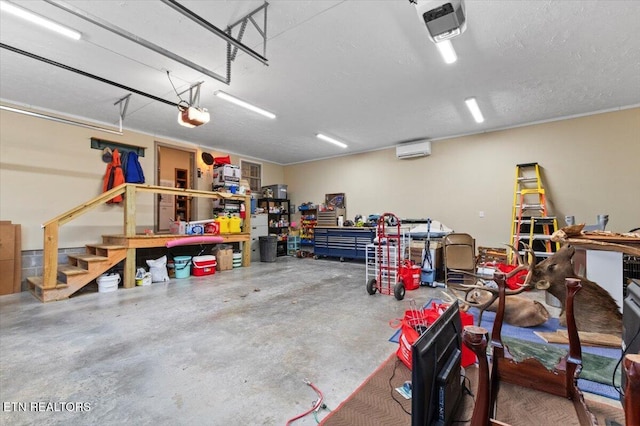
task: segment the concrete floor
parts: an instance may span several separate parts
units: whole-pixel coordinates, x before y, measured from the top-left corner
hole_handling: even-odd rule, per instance
[[[177,425],[279,425],[310,408],[317,394],[302,381],[307,378],[323,391],[328,408],[335,408],[398,347],[387,340],[394,332],[388,321],[401,316],[412,297],[420,304],[440,295],[440,289],[422,288],[408,293],[403,302],[387,295],[367,295],[364,263],[279,257],[275,263],[254,263],[248,268],[240,268],[206,277],[194,277],[109,293],[86,293],[65,301],[42,304],[28,292],[0,297],[0,398],[4,405],[0,423],[14,425],[94,424]],[[71,402],[81,406],[69,413],[71,406],[49,406],[58,412],[12,411],[13,403],[41,403]],[[294,423],[304,425],[316,424],[312,414]]]

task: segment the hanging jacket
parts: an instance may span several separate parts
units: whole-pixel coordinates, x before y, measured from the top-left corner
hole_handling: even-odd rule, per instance
[[[114,149],[112,153],[112,160],[107,166],[106,172],[103,181],[103,193],[121,184],[125,183],[124,174],[121,165],[120,155],[117,149]],[[109,203],[119,203],[123,201],[123,195],[119,195],[106,202]]]
[[[125,181],[128,183],[145,183],[145,179],[143,171],[141,166],[139,162],[139,158],[137,153],[131,150],[126,156],[126,164],[124,167]]]

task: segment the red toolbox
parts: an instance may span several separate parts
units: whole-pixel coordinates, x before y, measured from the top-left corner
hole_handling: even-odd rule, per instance
[[[212,255],[206,255],[202,256],[194,256],[192,259],[193,268],[192,269],[192,276],[202,276],[211,275],[215,274],[217,262],[216,261],[216,257]]]

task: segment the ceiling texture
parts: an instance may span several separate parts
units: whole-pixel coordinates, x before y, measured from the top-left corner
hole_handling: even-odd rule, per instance
[[[281,164],[288,164],[374,150],[417,139],[440,139],[640,105],[640,1],[539,0],[519,1],[466,0],[467,31],[452,40],[459,59],[454,64],[445,64],[410,0],[376,1],[270,0],[267,6],[261,1],[194,1],[190,0],[142,1],[16,1],[12,3],[79,31],[83,36],[77,42],[2,12],[0,24],[0,98],[3,104],[28,108],[118,130],[123,103],[115,104],[131,93],[122,122],[123,128],[166,138],[198,144],[201,148],[238,154]],[[199,105],[211,113],[211,122],[193,129],[177,124],[179,98],[189,101],[189,88],[201,81]],[[240,41],[266,59],[266,64],[240,49],[230,65],[230,80],[227,85],[227,42],[210,29],[212,25],[224,31],[253,12]],[[218,89],[277,114],[275,119],[267,118],[213,96]],[[465,98],[476,97],[486,121],[476,124],[465,105]],[[319,132],[346,142],[346,150],[315,138]],[[201,19],[202,25],[178,11],[183,7]],[[231,36],[238,40],[241,23],[233,26]]]

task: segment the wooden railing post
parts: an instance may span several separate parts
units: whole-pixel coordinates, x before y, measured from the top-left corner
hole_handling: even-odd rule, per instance
[[[43,257],[43,279],[42,284],[44,289],[56,288],[57,282],[58,256],[58,241],[59,225],[58,221],[45,225],[44,234]]]
[[[126,237],[132,237],[136,235],[136,186],[132,184],[127,184],[125,192],[124,221],[124,233]],[[123,286],[126,288],[131,288],[135,286],[136,254],[136,248],[128,248],[126,252],[126,256],[124,268]]]
[[[130,237],[135,236],[136,232],[136,186],[132,184],[127,184],[125,191],[125,195],[124,199],[125,203],[124,208],[124,232],[125,236]]]

